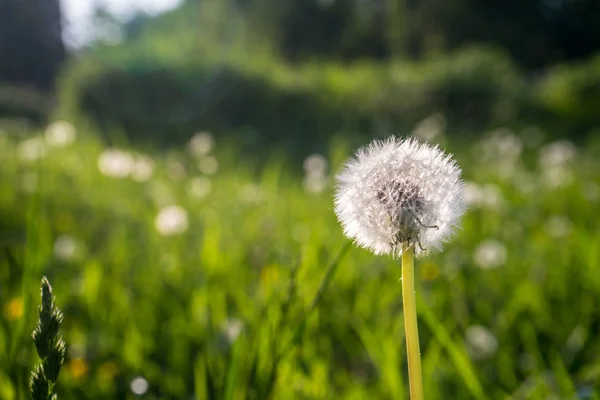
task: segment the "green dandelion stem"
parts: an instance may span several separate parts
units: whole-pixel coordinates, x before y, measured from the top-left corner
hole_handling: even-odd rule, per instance
[[[410,246],[405,246],[402,252],[402,289],[405,331],[407,349],[408,369],[409,374],[410,396],[410,400],[423,400],[423,388],[421,367],[420,350],[418,331],[415,294],[414,283],[414,250],[412,245]]]

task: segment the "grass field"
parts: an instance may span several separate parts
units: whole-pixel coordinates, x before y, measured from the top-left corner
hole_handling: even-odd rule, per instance
[[[30,336],[36,317],[40,278],[47,274],[65,318],[62,331],[69,348],[57,389],[60,399],[144,398],[149,399],[255,399],[398,399],[408,397],[399,260],[376,256],[347,244],[333,212],[332,194],[333,176],[353,148],[341,138],[330,144],[330,154],[308,156],[305,165],[292,165],[283,153],[249,154],[208,134],[197,135],[187,148],[141,153],[124,144],[108,150],[95,134],[63,124],[24,137],[13,130],[0,133],[0,384],[0,399],[28,398],[26,379],[37,357]],[[460,231],[444,252],[417,259],[417,296],[426,399],[537,399],[600,398],[600,142],[597,138],[578,145],[565,141],[546,143],[544,133],[532,128],[519,132],[504,130],[483,133],[472,143],[441,132],[429,120],[416,131],[454,153],[464,171],[468,209]],[[308,314],[328,270],[336,272],[312,313]]]

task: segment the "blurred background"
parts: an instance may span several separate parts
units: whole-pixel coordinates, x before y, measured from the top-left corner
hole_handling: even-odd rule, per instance
[[[424,379],[427,399],[600,399],[600,173],[600,3],[592,0],[451,1],[399,0],[0,0],[0,399],[28,399],[27,378],[37,358],[30,335],[36,321],[40,278],[47,274],[66,318],[61,330],[69,349],[56,390],[60,398],[97,399],[408,399],[399,262],[352,247],[335,261],[346,241],[333,213],[332,192],[335,173],[356,148],[378,137],[412,135],[451,151],[464,170],[467,211],[462,227],[444,252],[417,259],[417,288]],[[331,262],[339,267],[314,312],[308,313]]]

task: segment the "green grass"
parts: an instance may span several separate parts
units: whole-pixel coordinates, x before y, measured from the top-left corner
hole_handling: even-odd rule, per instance
[[[318,194],[303,191],[301,166],[286,163],[285,154],[245,154],[217,138],[214,153],[219,165],[206,198],[194,198],[188,190],[192,178],[201,176],[196,161],[184,150],[152,154],[156,166],[152,179],[146,182],[106,177],[98,171],[97,160],[104,147],[92,132],[80,132],[76,142],[68,148],[50,148],[39,162],[25,162],[19,158],[19,139],[14,131],[0,134],[0,313],[0,399],[27,398],[26,379],[36,357],[29,334],[34,325],[39,278],[48,274],[64,318],[62,333],[70,348],[56,390],[61,398],[96,399],[135,398],[129,383],[140,375],[148,381],[150,398],[263,398],[269,391],[276,399],[385,399],[408,398],[399,260],[376,256],[353,246],[342,256],[333,279],[312,313],[306,319],[329,267],[347,243],[333,214],[331,177],[351,150],[341,138],[330,146],[328,187]],[[426,399],[515,398],[571,398],[577,391],[582,398],[597,398],[600,379],[600,313],[597,306],[600,295],[600,141],[590,140],[554,176],[537,165],[541,149],[534,136],[523,136],[523,153],[501,152],[506,139],[494,146],[484,134],[480,142],[441,139],[465,170],[465,178],[486,188],[487,203],[471,206],[460,231],[444,252],[416,260],[418,304]],[[155,217],[163,206],[176,204],[186,209],[190,224],[186,232],[165,238],[155,230]],[[505,261],[495,268],[480,268],[475,255],[481,242],[491,240],[505,250]],[[69,237],[79,248],[71,257],[59,257],[54,248],[57,239]],[[473,343],[477,325],[484,326],[497,346]],[[563,185],[549,185],[558,173],[572,177]],[[182,166],[186,172],[176,180],[171,175]]]

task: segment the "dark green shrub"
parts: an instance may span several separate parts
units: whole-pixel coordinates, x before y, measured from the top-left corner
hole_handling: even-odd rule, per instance
[[[569,130],[573,134],[586,134],[591,129],[600,125],[600,56],[597,56],[583,63],[568,65],[561,65],[551,69],[535,86],[532,97],[535,104],[537,113],[550,124]]]
[[[273,61],[260,67],[235,62],[219,63],[210,62],[152,61],[141,56],[104,64],[90,57],[74,62],[62,77],[61,96],[62,117],[90,119],[107,131],[122,129],[131,140],[158,143],[163,146],[184,143],[195,131],[207,129],[219,134],[236,134],[235,140],[244,145],[255,146],[276,145],[300,153],[326,147],[328,137],[341,131],[347,134],[378,134],[383,129],[401,133],[407,132],[419,121],[435,112],[443,113],[452,127],[487,128],[491,125],[510,124],[518,119],[528,100],[526,85],[521,76],[504,54],[486,49],[470,49],[448,56],[438,56],[420,63],[404,63],[391,66],[370,63],[361,65],[313,64],[293,67]]]

